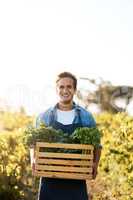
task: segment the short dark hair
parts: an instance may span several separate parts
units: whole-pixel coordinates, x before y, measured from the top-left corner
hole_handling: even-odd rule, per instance
[[[62,78],[71,78],[73,80],[74,88],[75,90],[77,87],[77,78],[75,77],[76,76],[69,72],[63,72],[59,74],[58,74],[56,79],[56,83]]]

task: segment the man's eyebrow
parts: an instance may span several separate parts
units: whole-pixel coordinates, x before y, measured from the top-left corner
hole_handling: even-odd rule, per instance
[[[63,84],[58,86],[64,86],[62,87],[67,86],[71,86],[73,85],[69,84],[66,85]]]

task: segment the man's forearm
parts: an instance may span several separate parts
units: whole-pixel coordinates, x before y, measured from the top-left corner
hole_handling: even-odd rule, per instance
[[[96,149],[95,147],[94,152],[94,163],[98,166],[99,161],[101,156],[101,152],[102,148],[101,147]]]
[[[93,179],[95,179],[97,175],[97,171],[98,165],[100,159],[101,153],[101,149],[103,148],[98,148],[96,149],[95,147],[94,151],[94,155],[93,164]]]
[[[35,164],[35,151],[34,147],[30,147],[30,158],[31,166],[32,166],[34,162]]]

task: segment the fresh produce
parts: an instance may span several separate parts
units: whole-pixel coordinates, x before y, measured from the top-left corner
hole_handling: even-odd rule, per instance
[[[24,139],[24,143],[29,146],[34,145],[35,145],[36,142],[46,142],[65,143],[76,143],[87,144],[91,144],[95,146],[96,147],[98,147],[100,143],[100,135],[101,137],[99,130],[96,128],[90,128],[86,127],[82,128],[78,128],[74,131],[72,135],[69,136],[67,133],[64,133],[60,130],[55,130],[54,128],[50,127],[45,127],[42,123],[39,128],[32,127],[32,126],[27,128],[25,131]]]
[[[64,133],[60,130],[55,130],[54,128],[50,127],[45,127],[44,124],[40,124],[40,127],[36,128],[32,126],[31,126],[27,128],[26,129],[24,133],[24,137],[23,139],[24,143],[26,146],[30,146],[35,145],[36,142],[65,142],[65,140]]]
[[[100,131],[99,132],[98,128],[94,127],[92,128],[84,127],[82,128],[77,128],[71,136],[72,139],[74,143],[89,144],[93,145],[96,148],[98,148],[100,144],[100,140],[101,136]]]

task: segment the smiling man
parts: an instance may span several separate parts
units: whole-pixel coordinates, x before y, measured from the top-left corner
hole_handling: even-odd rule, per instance
[[[75,129],[79,127],[95,127],[96,125],[95,121],[93,117],[90,112],[89,112],[80,106],[79,106],[73,102],[73,98],[76,92],[77,86],[77,81],[76,77],[72,74],[68,72],[63,72],[58,75],[56,82],[56,92],[58,96],[58,100],[57,104],[38,116],[37,121],[37,128],[42,121],[46,126],[51,126],[56,129],[60,129],[65,133],[72,134]],[[76,180],[48,178],[42,177],[40,181],[38,200],[88,200],[87,190],[86,185],[86,181],[84,180]],[[100,157],[100,149],[97,154],[94,151],[94,159],[93,178],[96,178],[98,164]]]

